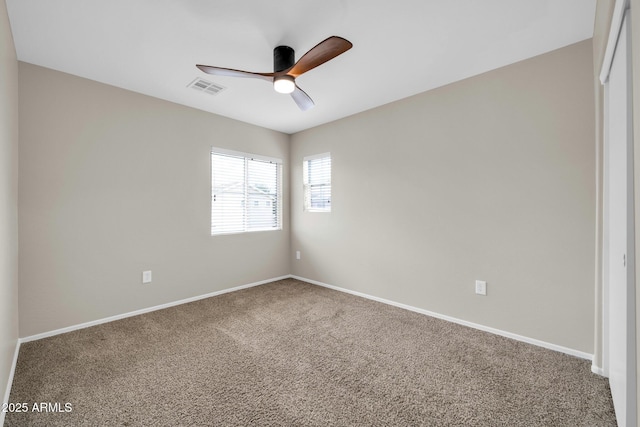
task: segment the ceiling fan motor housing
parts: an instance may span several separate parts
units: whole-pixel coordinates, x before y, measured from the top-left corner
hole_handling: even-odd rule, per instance
[[[294,49],[288,46],[279,46],[274,49],[274,72],[278,72],[286,70],[290,68],[294,65],[295,61],[295,54]]]

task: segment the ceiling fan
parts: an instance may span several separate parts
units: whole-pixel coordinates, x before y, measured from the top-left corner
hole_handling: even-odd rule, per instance
[[[321,42],[306,53],[295,63],[295,50],[288,46],[279,46],[275,48],[273,53],[274,72],[268,73],[259,73],[205,65],[195,65],[201,70],[206,73],[220,76],[254,78],[262,79],[273,83],[274,88],[277,92],[290,94],[293,99],[301,110],[306,111],[315,105],[312,99],[295,83],[295,79],[301,75],[349,50],[354,45],[346,39],[336,36],[332,36]]]

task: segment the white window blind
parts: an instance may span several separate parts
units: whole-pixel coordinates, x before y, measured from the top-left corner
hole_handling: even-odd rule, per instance
[[[211,231],[212,235],[281,229],[281,200],[282,196],[281,183],[282,168],[281,160],[213,148],[211,156],[212,199],[211,208]]]
[[[304,203],[304,207],[305,211],[326,212],[331,212],[331,157],[329,152],[322,154],[303,158]]]

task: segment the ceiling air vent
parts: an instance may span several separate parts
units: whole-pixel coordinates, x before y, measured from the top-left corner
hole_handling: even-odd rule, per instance
[[[188,86],[196,90],[206,93],[210,95],[216,95],[222,91],[226,88],[218,84],[213,83],[198,77],[191,82]]]

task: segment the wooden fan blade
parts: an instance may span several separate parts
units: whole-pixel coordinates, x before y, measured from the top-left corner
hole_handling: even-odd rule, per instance
[[[205,65],[197,65],[195,66],[205,73],[219,76],[234,77],[253,78],[257,78],[272,82],[273,80],[274,73],[257,73],[239,70],[218,67]]]
[[[296,85],[295,90],[290,94],[293,99],[302,111],[306,111],[314,107],[315,105],[313,101],[301,88]]]
[[[304,73],[336,57],[350,49],[354,45],[346,39],[336,36],[331,36],[314,47],[301,57],[298,61],[287,73],[295,78]]]

